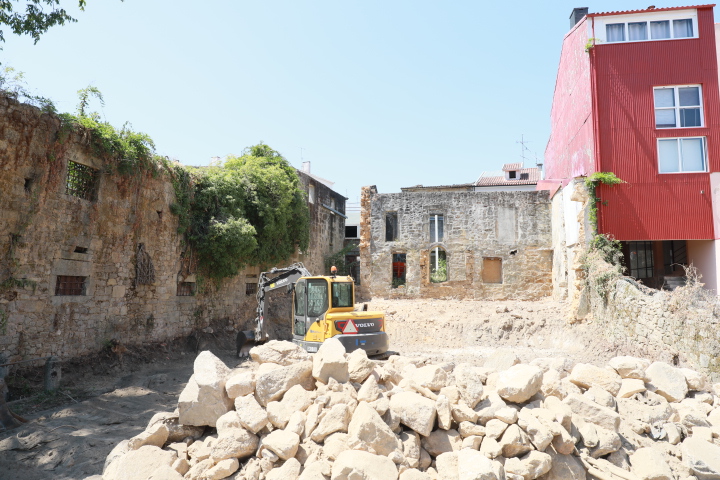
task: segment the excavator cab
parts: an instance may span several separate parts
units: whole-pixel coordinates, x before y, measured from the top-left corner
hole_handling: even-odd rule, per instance
[[[389,347],[388,337],[385,331],[385,318],[383,312],[355,312],[354,282],[351,276],[324,276],[302,277],[295,284],[293,294],[293,342],[301,346],[308,352],[316,352],[324,340],[336,336],[348,352],[360,348],[364,349],[369,356],[385,353]]]

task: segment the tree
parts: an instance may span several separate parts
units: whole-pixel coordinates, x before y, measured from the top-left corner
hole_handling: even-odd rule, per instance
[[[60,8],[60,0],[25,0],[26,5],[24,13],[14,11],[14,4],[18,0],[0,0],[0,25],[8,26],[15,35],[31,35],[36,44],[41,36],[51,27],[57,25],[63,25],[67,22],[76,22],[77,20],[68,14],[65,9]],[[79,10],[85,10],[86,0],[78,0]],[[4,32],[0,29],[0,43],[5,41]]]

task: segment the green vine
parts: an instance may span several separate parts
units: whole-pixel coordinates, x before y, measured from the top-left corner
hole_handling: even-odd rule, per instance
[[[325,268],[326,274],[329,274],[331,266],[336,266],[338,271],[338,275],[344,276],[351,275],[352,269],[359,262],[346,262],[346,256],[351,252],[358,248],[357,244],[351,243],[334,253],[325,257]]]
[[[584,182],[590,199],[589,212],[589,220],[595,234],[597,231],[597,224],[598,204],[601,200],[597,195],[597,188],[599,184],[602,184],[610,186],[625,182],[619,178],[612,172],[596,172],[585,178]],[[605,201],[602,205],[608,205]]]
[[[0,335],[4,336],[7,335],[7,328],[8,320],[9,316],[7,311],[6,310],[2,310],[1,312],[0,310]]]
[[[584,48],[585,52],[589,53],[595,46],[599,39],[598,39],[594,37],[590,37],[587,41]]]
[[[585,275],[584,283],[587,287],[597,293],[600,297],[606,301],[613,287],[615,281],[623,276],[624,272],[622,246],[620,241],[616,240],[612,236],[604,234],[596,234],[593,237],[588,248],[583,254],[581,258],[581,267]]]

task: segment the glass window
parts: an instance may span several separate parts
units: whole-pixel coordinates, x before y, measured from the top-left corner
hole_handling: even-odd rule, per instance
[[[342,283],[332,283],[332,307],[340,308],[353,307],[353,284],[349,282],[344,282]]]
[[[430,278],[431,282],[436,283],[444,282],[448,280],[447,268],[446,251],[436,246],[430,253]]]
[[[430,243],[442,242],[444,237],[444,220],[443,215],[437,214],[431,214],[430,217]]]
[[[649,278],[653,277],[654,262],[653,255],[652,242],[648,241],[643,241],[639,242],[628,242],[630,257],[630,272],[631,276],[637,279]]]
[[[406,284],[406,254],[402,253],[395,253],[392,257],[392,287],[395,288],[402,286]]]
[[[387,212],[386,215],[386,232],[385,241],[395,241],[398,235],[397,214],[396,212]]]
[[[304,316],[306,313],[306,307],[307,303],[306,294],[306,286],[305,281],[298,281],[295,287],[295,302],[294,307],[296,316]]]
[[[662,87],[654,89],[655,113],[656,128],[698,127],[702,127],[702,117],[701,86],[683,86],[681,87]]]
[[[628,23],[628,36],[630,41],[639,41],[648,39],[647,32],[647,22],[636,22],[632,23]]]
[[[670,33],[670,22],[666,20],[667,21],[654,21],[650,22],[651,37],[653,40],[660,39],[666,39],[671,38]]]
[[[328,305],[328,292],[327,281],[318,279],[316,280],[311,279],[307,281],[307,317],[318,317],[327,311]]]
[[[687,137],[689,138],[658,139],[659,173],[665,173],[698,172],[702,172],[706,171],[704,137]]]
[[[674,20],[673,22],[674,38],[688,38],[693,37],[692,19],[682,19],[680,20]]]
[[[610,24],[606,25],[607,39],[608,42],[620,42],[625,41],[625,23],[620,23],[618,24]]]

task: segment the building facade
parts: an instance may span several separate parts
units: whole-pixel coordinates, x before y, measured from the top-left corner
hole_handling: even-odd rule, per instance
[[[578,192],[578,180],[598,172],[612,172],[625,183],[612,186],[600,185],[597,191],[597,231],[622,241],[628,274],[655,288],[660,288],[685,274],[682,265],[693,264],[700,272],[707,287],[717,291],[720,229],[720,97],[718,91],[718,67],[713,5],[691,7],[657,8],[620,12],[588,13],[586,9],[575,9],[571,18],[571,29],[564,39],[551,112],[552,131],[545,153],[546,179],[537,187],[549,189],[553,195],[555,224],[560,226],[555,235],[556,256],[554,273],[556,285],[573,283],[578,245],[586,240],[591,230],[583,213],[588,199]]]

